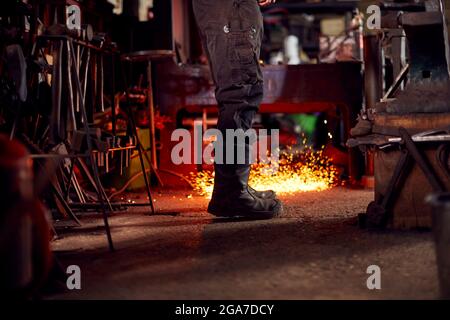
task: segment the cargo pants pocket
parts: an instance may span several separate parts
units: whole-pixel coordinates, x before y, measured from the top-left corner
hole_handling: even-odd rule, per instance
[[[230,56],[230,63],[232,80],[234,84],[254,84],[261,80],[258,71],[259,67],[258,63],[257,52],[258,48],[255,28],[250,30],[238,31],[230,33],[228,39],[228,48]]]

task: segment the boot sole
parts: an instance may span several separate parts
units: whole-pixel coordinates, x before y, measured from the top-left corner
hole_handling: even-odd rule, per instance
[[[217,217],[230,218],[234,218],[239,217],[255,219],[270,219],[275,218],[281,215],[283,211],[283,207],[280,201],[276,207],[270,211],[261,211],[249,213],[248,211],[244,212],[234,211],[226,211],[216,210],[213,208],[208,207],[207,212]]]

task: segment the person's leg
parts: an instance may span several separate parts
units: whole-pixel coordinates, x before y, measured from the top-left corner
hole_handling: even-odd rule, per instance
[[[226,129],[241,129],[245,131],[251,128],[254,115],[258,111],[263,95],[263,82],[262,73],[258,62],[263,28],[262,17],[256,0],[193,0],[194,10],[202,38],[210,63],[212,73],[216,86],[216,97],[219,107],[218,129],[222,132],[224,139],[224,150],[216,150],[224,155],[226,161],[226,146],[233,146],[235,155],[239,148],[235,141],[226,141]],[[281,209],[281,203],[270,194],[270,199],[262,199],[249,190],[247,183],[250,170],[250,164],[247,160],[245,164],[215,164],[215,182],[213,195],[209,208],[209,212],[218,215],[230,216],[235,215],[251,215],[260,214],[266,216],[276,215]],[[251,150],[247,142],[244,147],[248,155]]]

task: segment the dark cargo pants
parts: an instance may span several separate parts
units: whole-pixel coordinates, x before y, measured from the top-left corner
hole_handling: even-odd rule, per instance
[[[254,116],[258,109],[263,97],[263,79],[259,61],[260,51],[263,33],[263,21],[257,0],[193,0],[193,8],[205,51],[208,57],[211,71],[216,87],[216,97],[219,109],[219,115],[217,127],[222,133],[224,140],[224,149],[227,144],[236,144],[235,140],[227,142],[225,130],[230,129],[240,129],[247,130],[251,128]],[[247,186],[249,170],[249,163],[243,165],[225,164],[215,164],[215,194],[221,191],[238,190],[243,191]],[[225,151],[216,148],[215,152],[223,152],[225,162]],[[246,147],[248,153],[249,147],[247,142]]]

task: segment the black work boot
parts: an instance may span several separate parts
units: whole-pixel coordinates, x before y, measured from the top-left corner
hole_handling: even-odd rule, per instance
[[[264,199],[275,199],[276,197],[276,193],[272,190],[270,190],[258,191],[249,186],[248,187],[248,192],[259,198]]]
[[[219,217],[242,217],[260,219],[269,219],[278,216],[282,211],[282,204],[278,199],[272,198],[261,198],[256,196],[255,193],[249,192],[248,182],[248,178],[250,171],[250,165],[216,165],[215,170],[216,174],[213,195],[208,207],[208,212]]]

